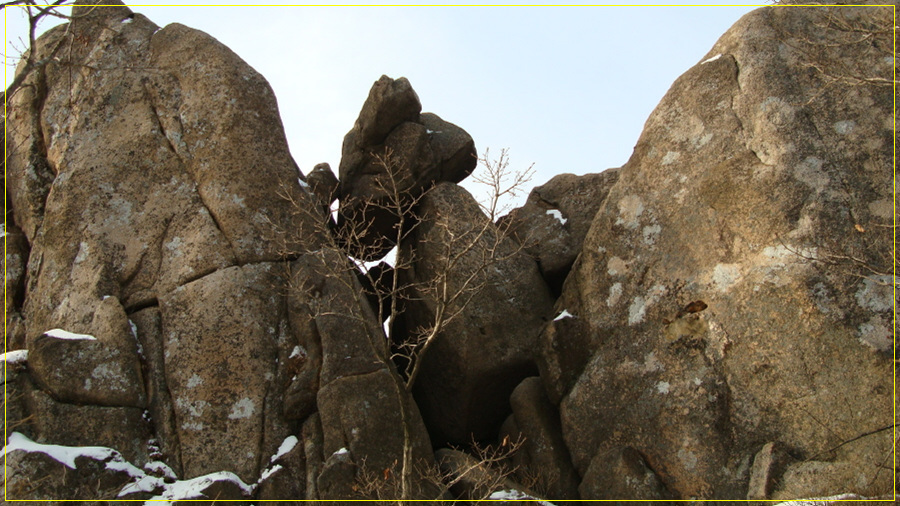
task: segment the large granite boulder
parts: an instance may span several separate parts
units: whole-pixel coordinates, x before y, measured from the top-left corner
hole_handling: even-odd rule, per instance
[[[611,187],[618,179],[618,169],[609,169],[601,173],[578,176],[571,174],[562,174],[555,176],[546,183],[531,190],[524,206],[515,209],[499,220],[500,227],[507,227],[511,233],[537,261],[544,278],[557,295],[577,256],[581,250],[584,239],[596,214]]]
[[[893,195],[890,166],[893,148],[890,37],[876,28],[890,25],[890,9],[873,7],[768,8],[747,14],[721,38],[703,60],[678,79],[649,118],[633,154],[598,212],[557,307],[572,316],[553,322],[543,334],[541,374],[553,399],[560,400],[563,431],[576,468],[583,475],[582,493],[615,500],[614,492],[632,490],[651,500],[661,497],[743,499],[749,494],[783,498],[845,493],[874,496],[892,491],[891,477],[878,466],[891,451],[892,360],[894,355],[890,329],[893,300],[890,249]],[[788,465],[765,467],[773,486],[748,489],[753,458],[770,442],[788,450]],[[647,485],[640,490],[625,485],[631,474]]]
[[[340,181],[338,227],[339,237],[356,257],[368,260],[380,258],[397,244],[396,226],[403,215],[410,212],[415,201],[424,191],[436,183],[444,181],[459,182],[469,175],[478,163],[473,139],[462,129],[430,113],[422,113],[419,99],[406,78],[392,79],[383,75],[373,86],[354,126],[344,138],[339,174]]]
[[[515,389],[510,398],[511,407],[513,412],[501,428],[500,441],[521,444],[512,456],[516,476],[521,477],[519,481],[534,480],[533,487],[547,497],[559,500],[578,499],[580,478],[571,461],[570,455],[563,438],[558,409],[549,399],[540,378],[535,376],[524,379]]]
[[[33,340],[29,354],[29,367],[32,376],[41,388],[51,393],[56,399],[71,403],[84,403],[108,406],[146,407],[146,398],[139,353],[139,343],[124,310],[116,297],[110,296],[100,301],[95,307],[92,321],[88,327],[94,334],[77,334],[61,329],[52,329]]]
[[[162,29],[117,1],[104,8],[87,8],[78,4],[79,16],[42,36],[34,50],[39,57],[56,56],[40,72],[31,73],[11,100],[8,176],[15,217],[30,245],[27,294],[23,309],[33,378],[54,397],[33,404],[42,423],[74,428],[92,419],[101,405],[109,427],[134,424],[131,408],[149,407],[156,435],[171,454],[167,459],[188,477],[224,469],[235,470],[246,480],[256,480],[260,458],[273,452],[288,430],[278,411],[279,390],[273,382],[280,371],[275,350],[286,326],[277,304],[277,276],[266,275],[287,253],[322,243],[326,238],[303,213],[297,213],[290,199],[271,198],[283,191],[310,208],[315,200],[298,184],[298,173],[288,152],[273,95],[265,80],[232,52],[207,34],[176,24]],[[90,441],[64,435],[69,431],[38,430],[43,442]],[[158,308],[158,323],[140,317],[142,329],[129,321],[132,315]],[[235,384],[250,378],[254,387],[243,396]],[[57,329],[87,338],[59,339]],[[41,177],[32,177],[36,167],[48,168]],[[71,47],[64,54],[53,52],[63,43]],[[199,426],[209,430],[195,438]]]
[[[464,189],[452,183],[441,183],[425,194],[418,210],[422,220],[398,254],[400,286],[408,287],[404,311],[400,316],[408,333],[401,341],[418,340],[441,321],[441,328],[421,358],[420,373],[413,386],[416,400],[435,443],[461,445],[492,439],[509,412],[509,396],[518,383],[535,372],[534,355],[538,334],[552,313],[552,297],[533,260],[516,241],[502,234],[481,210],[474,198]]]
[[[223,269],[180,287],[160,299],[162,347],[165,379],[172,404],[184,477],[190,478],[222,470],[230,470],[247,482],[258,479],[262,457],[271,455],[289,431],[280,409],[282,389],[278,387],[288,374],[280,358],[289,356],[295,341],[289,334],[284,299],[272,293],[272,287],[284,286],[278,267],[269,262]]]
[[[298,203],[311,203],[313,198],[298,185],[297,171],[287,150],[273,94],[263,78],[213,37],[180,25],[161,28],[122,6],[84,10],[85,15],[47,32],[34,50],[43,58],[73,37],[86,41],[28,77],[25,85],[11,99],[8,175],[15,216],[30,244],[28,300],[24,309],[31,341],[48,329],[88,323],[97,300],[107,295],[117,296],[127,311],[155,304],[159,295],[228,265],[281,259],[295,245],[290,238],[303,237],[310,245],[319,240],[312,223],[286,199],[272,198],[273,191],[290,192]],[[46,191],[32,188],[35,155],[52,170]],[[38,80],[47,93],[35,110],[33,93]],[[68,72],[73,65],[85,69],[137,69],[128,71]]]

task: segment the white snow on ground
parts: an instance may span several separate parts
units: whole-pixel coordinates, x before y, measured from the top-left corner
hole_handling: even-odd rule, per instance
[[[828,506],[833,504],[837,501],[848,500],[866,500],[867,498],[854,494],[848,494],[842,494],[826,497],[812,498],[788,501],[780,503],[776,503],[775,506]]]
[[[291,354],[289,356],[290,359],[303,356],[304,355],[303,351],[300,346],[295,346],[292,350]]]
[[[561,224],[565,225],[567,221],[567,219],[563,217],[562,212],[557,209],[550,209],[546,211],[546,214],[556,218]]]
[[[555,319],[554,317],[554,321],[558,321],[567,318],[574,318],[574,315],[573,315],[566,310],[563,310]]]
[[[225,471],[221,471],[197,477],[189,480],[177,481],[173,483],[165,483],[162,479],[154,478],[163,489],[162,493],[148,500],[145,504],[149,506],[167,505],[167,503],[157,501],[166,501],[170,504],[174,501],[192,499],[204,499],[202,491],[216,482],[228,481],[237,485],[246,496],[252,495],[256,485],[247,485],[233,473]],[[119,493],[120,497],[126,493],[127,486]]]
[[[494,492],[489,496],[488,500],[499,500],[520,501],[525,500],[534,501],[539,504],[547,506],[556,506],[552,503],[547,501],[543,501],[517,490],[505,490]]]
[[[214,482],[227,481],[236,484],[247,497],[253,493],[256,485],[247,485],[233,473],[225,471],[217,472],[187,480],[168,483],[162,478],[150,475],[125,460],[120,453],[110,448],[102,447],[74,447],[36,443],[20,433],[14,432],[9,435],[9,443],[2,449],[3,455],[13,451],[23,451],[37,453],[42,453],[72,469],[77,469],[75,460],[80,456],[104,463],[107,470],[124,472],[131,476],[133,481],[122,488],[119,493],[119,497],[138,492],[154,492],[159,494],[145,503],[149,506],[165,506],[173,501],[206,498],[200,493]],[[151,462],[144,467],[151,471],[158,470],[170,479],[175,477],[169,467],[161,462]],[[274,469],[268,470],[270,475],[278,470]]]
[[[1,355],[0,354],[0,359],[5,362],[9,364],[19,364],[27,362],[28,351],[23,349],[24,350],[18,350],[10,351]]]
[[[172,480],[177,480],[177,476],[174,472],[168,465],[163,462],[157,461],[152,461],[144,464],[144,470],[155,475],[161,475]]]
[[[344,447],[341,448],[333,453],[333,456],[338,456],[347,454],[350,452]]]
[[[97,340],[95,336],[84,334],[78,334],[69,332],[62,329],[53,329],[44,333],[44,335],[58,339],[69,340]]]
[[[720,58],[721,58],[722,54],[718,54],[714,56],[700,63],[702,64],[700,65],[705,64],[714,61]]]

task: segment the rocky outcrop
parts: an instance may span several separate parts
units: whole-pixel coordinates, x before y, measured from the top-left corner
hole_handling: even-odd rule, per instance
[[[95,335],[76,334],[56,329],[49,330],[32,341],[29,353],[29,363],[32,376],[42,389],[51,393],[56,399],[71,403],[86,403],[107,406],[146,407],[146,398],[141,370],[138,341],[124,310],[116,297],[109,296],[97,304],[90,327]]]
[[[419,207],[421,222],[398,253],[398,264],[405,267],[398,271],[402,286],[408,287],[407,304],[401,317],[410,334],[404,340],[418,339],[440,325],[435,339],[421,358],[421,372],[414,385],[415,398],[436,444],[468,445],[472,440],[483,441],[495,437],[500,425],[509,413],[508,398],[517,384],[536,370],[533,361],[537,335],[552,311],[552,299],[533,259],[512,239],[503,235],[482,212],[474,199],[466,190],[452,183],[442,183],[426,193]]]
[[[308,328],[298,352],[308,356],[304,369],[316,370],[309,373],[302,369],[292,380],[292,384],[304,381],[315,381],[314,385],[303,385],[305,391],[314,392],[322,430],[322,452],[325,457],[325,470],[332,470],[335,464],[345,460],[377,470],[390,469],[403,460],[403,449],[408,445],[416,462],[427,461],[431,459],[431,445],[417,409],[406,392],[402,380],[390,366],[389,347],[380,324],[366,300],[355,275],[348,270],[350,262],[335,249],[305,255],[294,263],[293,292],[289,302],[293,328]],[[343,481],[341,489],[345,492],[354,484]],[[333,489],[334,479],[328,479]]]
[[[352,249],[355,257],[370,260],[381,257],[397,244],[395,227],[400,221],[400,214],[408,213],[417,198],[429,187],[441,181],[459,182],[471,173],[477,162],[474,140],[463,130],[431,113],[420,114],[422,104],[407,79],[382,76],[373,86],[354,126],[344,139],[339,173],[340,183],[339,237]]]
[[[6,380],[15,396],[4,399],[21,430],[37,445],[110,447],[134,465],[169,468],[173,479],[205,481],[220,498],[245,499],[260,485],[258,497],[306,495],[307,469],[322,469],[322,459],[346,446],[356,462],[347,491],[365,463],[387,467],[403,457],[403,444],[413,444],[416,461],[432,461],[430,443],[415,406],[389,362],[383,332],[356,284],[351,263],[333,247],[322,206],[329,204],[325,177],[317,199],[306,187],[287,149],[273,93],[263,77],[209,35],[177,24],[160,28],[115,0],[107,8],[91,9],[76,1],[76,18],[41,37],[34,52],[49,63],[25,77],[24,84],[11,99],[7,172],[13,222],[4,228],[14,248],[7,257],[8,322],[20,321],[22,355]],[[310,463],[304,452],[278,455],[287,441],[300,435],[302,422],[317,410],[324,421],[324,455]],[[49,463],[34,468],[31,456],[13,461],[13,472],[39,479]],[[166,494],[163,486],[145,493]]]
[[[172,404],[184,475],[192,477],[229,469],[248,483],[258,476],[261,460],[275,452],[261,448],[261,443],[275,446],[290,434],[281,410],[281,390],[275,386],[286,380],[280,357],[287,357],[295,344],[289,335],[283,299],[272,294],[271,287],[284,286],[275,265],[262,263],[224,269],[182,286],[162,298],[160,302],[165,378]],[[242,457],[241,462],[234,462],[234,454]]]
[[[96,9],[79,0],[69,23],[48,31],[32,50],[39,65],[21,69],[6,110],[8,201],[4,227],[7,351],[3,356],[7,500],[259,501],[393,499],[534,499],[521,483],[559,500],[777,500],[804,497],[889,497],[895,485],[883,466],[893,450],[891,325],[895,300],[891,177],[886,165],[893,155],[892,74],[887,8],[760,8],[739,21],[694,68],[678,79],[649,119],[632,158],[620,169],[589,176],[561,175],[533,192],[527,204],[497,226],[457,184],[475,165],[473,141],[465,132],[422,109],[407,80],[379,79],[345,143],[340,183],[323,163],[304,180],[287,150],[273,93],[260,75],[208,35],[177,24],[161,28],[114,0]],[[386,232],[403,232],[395,260],[371,263],[399,238]],[[340,224],[329,216],[335,196],[341,199]],[[392,207],[386,218],[371,211]]]
[[[62,426],[79,427],[82,414],[104,407],[109,427],[132,424],[135,417],[124,408],[147,408],[158,416],[171,461],[187,478],[229,468],[248,481],[258,478],[260,459],[273,453],[288,429],[278,415],[264,412],[278,406],[279,390],[274,387],[279,339],[284,342],[285,318],[273,293],[280,284],[273,264],[301,246],[292,238],[303,237],[304,247],[318,247],[326,238],[285,200],[270,197],[287,191],[302,204],[313,200],[301,187],[281,129],[274,97],[264,79],[225,47],[207,35],[177,24],[161,29],[142,16],[121,7],[83,10],[86,15],[45,34],[35,51],[44,58],[74,37],[87,41],[25,80],[34,87],[23,87],[13,98],[10,135],[15,140],[7,169],[11,197],[31,247],[28,265],[28,297],[24,304],[30,371],[38,387],[53,396],[35,406],[66,404],[40,411]],[[36,158],[52,172],[46,191],[30,187]],[[130,315],[158,307],[158,326],[132,325]],[[64,442],[49,426],[37,432],[40,442]],[[72,67],[114,70],[71,74],[67,69]],[[121,406],[119,424],[108,419]],[[142,341],[153,356],[141,356]],[[145,386],[141,364],[150,375]],[[149,385],[154,405],[147,406]]]
[[[891,75],[890,61],[877,56],[883,40],[856,41],[844,28],[851,25],[863,30],[887,19],[884,8],[802,8],[762,8],[747,15],[722,37],[706,57],[677,80],[649,119],[633,154],[597,215],[557,307],[573,316],[554,322],[543,335],[541,376],[560,405],[565,440],[583,480],[581,491],[602,499],[627,490],[627,476],[647,476],[641,497],[659,498],[659,485],[676,497],[736,499],[760,495],[760,486],[748,491],[750,462],[770,441],[784,446],[801,462],[780,470],[770,497],[799,497],[851,492],[870,496],[892,490],[890,479],[877,469],[879,459],[890,453],[891,398],[890,279],[891,260],[882,254],[890,240],[890,171],[886,170],[892,147],[890,87],[876,84]],[[848,86],[858,76],[872,76],[875,84]]]
[[[515,209],[499,220],[498,224],[509,231],[537,261],[544,278],[557,295],[577,256],[581,250],[584,239],[597,212],[618,177],[618,169],[609,169],[601,173],[578,176],[571,174],[561,174],[553,177],[550,181],[532,190],[524,206]]]

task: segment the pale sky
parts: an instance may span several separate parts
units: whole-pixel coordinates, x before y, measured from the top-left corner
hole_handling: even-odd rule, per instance
[[[351,128],[373,82],[383,75],[408,78],[419,96],[425,112],[433,112],[470,132],[480,153],[489,146],[492,156],[509,147],[512,168],[523,168],[533,163],[537,173],[531,186],[542,184],[556,174],[597,172],[626,163],[646,119],[675,79],[703,58],[718,38],[742,15],[769,2],[765,0],[693,2],[691,7],[665,6],[413,6],[391,7],[355,6],[286,6],[293,2],[268,0],[271,6],[241,7],[227,1],[194,1],[195,6],[157,6],[163,2],[125,2],[161,26],[175,21],[205,31],[224,43],[267,78],[275,92],[293,156],[304,173],[320,162],[328,162],[337,173],[343,136]],[[8,10],[5,41],[24,37],[26,23],[21,13]],[[7,44],[5,55],[19,54]],[[6,82],[12,81],[12,71],[8,68]]]

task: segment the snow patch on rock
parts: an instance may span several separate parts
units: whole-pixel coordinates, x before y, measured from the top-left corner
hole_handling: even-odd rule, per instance
[[[79,334],[66,331],[62,329],[53,329],[44,333],[46,336],[58,339],[67,340],[88,340],[95,341],[98,339],[92,335],[84,334]]]
[[[550,209],[546,211],[546,214],[551,216],[555,218],[563,225],[564,225],[568,222],[567,218],[564,218],[561,211],[557,209]]]
[[[20,350],[16,350],[10,351],[0,355],[0,359],[8,364],[21,364],[27,362],[28,351],[24,349]]]
[[[299,441],[296,436],[291,435],[285,438],[285,439],[280,446],[275,455],[271,456],[270,462],[274,462],[273,463],[288,453],[297,445]]]
[[[552,321],[558,321],[567,318],[574,318],[574,315],[573,315],[566,310],[564,310]]]

